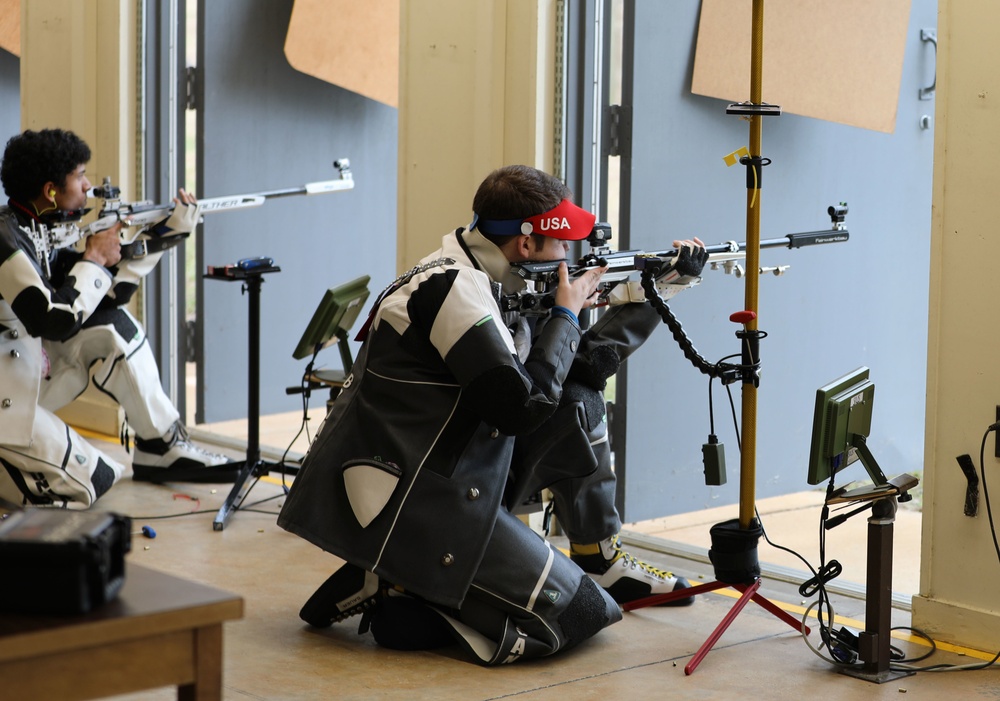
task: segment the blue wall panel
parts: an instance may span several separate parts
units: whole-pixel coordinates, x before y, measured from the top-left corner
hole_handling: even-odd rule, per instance
[[[762,265],[790,264],[784,277],[765,276],[759,281],[759,328],[770,335],[760,343],[763,371],[757,402],[756,495],[764,497],[807,489],[806,466],[816,388],[862,364],[870,367],[877,390],[870,447],[888,475],[922,470],[933,133],[918,126],[921,114],[933,114],[933,103],[916,100],[928,53],[919,38],[919,29],[936,24],[935,2],[913,2],[895,134],[887,134],[791,115],[763,119],[762,155],[773,160],[764,170],[760,202],[762,240],[831,226],[825,208],[841,200],[849,203],[849,243],[795,250],[773,249],[761,252]],[[690,94],[699,6],[637,1],[630,248],[668,248],[672,239],[698,236],[708,244],[746,239],[747,202],[744,166],[726,167],[721,157],[749,143],[748,122],[725,114],[726,102]],[[726,446],[729,481],[724,487],[705,487],[701,449],[709,434],[708,379],[687,362],[665,328],[627,362],[625,516],[629,522],[739,502],[740,459],[727,396],[715,381],[715,427]],[[683,293],[670,305],[702,354],[712,362],[741,349],[728,315],[745,308],[743,279],[707,271],[700,287]],[[740,414],[741,384],[732,385],[736,411]],[[831,77],[831,89],[849,90]],[[850,476],[861,480],[865,473],[859,466]],[[762,99],[767,102],[767,76]]]
[[[311,197],[292,197],[271,201],[260,208],[207,216],[199,242],[198,270],[252,256],[272,256],[282,272],[265,276],[261,297],[262,346],[261,393],[262,413],[295,410],[301,399],[284,395],[284,387],[298,384],[305,362],[290,357],[324,290],[363,274],[371,275],[373,288],[389,282],[395,276],[397,110],[294,70],[285,59],[283,48],[293,2],[289,0],[212,0],[199,6],[199,195],[208,197],[276,189],[339,177],[331,162],[340,157],[350,158],[356,183],[355,190]],[[217,421],[246,415],[248,301],[237,284],[203,279],[199,284],[199,421]],[[328,349],[319,359],[334,367],[340,364],[335,349]]]

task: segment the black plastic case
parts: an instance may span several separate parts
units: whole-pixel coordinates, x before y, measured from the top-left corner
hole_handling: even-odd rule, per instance
[[[131,523],[129,518],[117,514],[30,508],[6,514],[0,526],[0,610],[17,613],[66,614],[86,613],[116,597],[124,583],[125,575],[124,555],[131,550]]]

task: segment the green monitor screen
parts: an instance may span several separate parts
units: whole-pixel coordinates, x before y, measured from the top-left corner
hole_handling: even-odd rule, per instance
[[[368,285],[370,277],[366,275],[334,288],[328,289],[323,296],[293,354],[294,358],[298,360],[311,356],[321,350],[341,340],[347,341],[346,332],[355,322],[369,295]]]
[[[817,390],[808,468],[808,483],[813,485],[823,483],[858,459],[857,444],[870,434],[875,386],[869,378],[869,368],[861,367],[833,381]]]

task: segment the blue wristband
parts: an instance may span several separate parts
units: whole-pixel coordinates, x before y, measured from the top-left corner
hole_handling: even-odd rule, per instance
[[[577,315],[568,309],[562,306],[553,306],[551,310],[552,314],[557,315],[561,315],[566,317],[570,319],[574,324],[579,325],[579,321]]]

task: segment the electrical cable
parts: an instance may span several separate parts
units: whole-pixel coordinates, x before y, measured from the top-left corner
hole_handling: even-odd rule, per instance
[[[714,410],[712,384],[714,377],[710,376],[708,383],[708,401],[710,425],[710,435],[715,435]]]
[[[833,664],[844,666],[844,662],[839,661],[832,657],[827,658],[820,651],[823,644],[829,649],[830,630],[835,618],[835,613],[824,586],[825,582],[840,573],[840,564],[833,560],[828,566],[823,561],[825,557],[825,531],[822,520],[820,526],[821,550],[821,566],[818,572],[804,556],[792,549],[773,542],[768,535],[759,512],[755,505],[755,515],[765,541],[774,548],[790,553],[804,563],[813,576],[812,580],[817,582],[816,590],[821,596],[805,612],[800,631],[809,649],[822,659]],[[819,650],[808,639],[806,620],[812,608],[817,608],[816,616],[823,642]],[[741,452],[741,439],[736,408],[731,386],[726,385],[737,443],[737,449]],[[830,626],[824,624],[823,609],[826,609]],[[835,569],[836,574],[826,577],[821,574]],[[824,520],[827,512],[824,506]],[[832,489],[832,478],[829,489]],[[800,587],[800,594],[804,593]]]
[[[822,659],[839,666],[853,666],[832,657],[827,658],[820,651],[824,645],[830,650],[829,640],[834,636],[832,629],[835,619],[835,612],[824,584],[841,574],[842,567],[836,559],[826,563],[825,523],[829,513],[828,507],[824,504],[820,524],[820,567],[815,569],[804,556],[792,549],[778,544],[771,540],[764,526],[759,510],[755,507],[755,515],[765,541],[774,548],[784,551],[798,558],[814,576],[803,583],[799,590],[800,594],[807,598],[818,592],[819,598],[805,611],[801,633],[809,648]],[[817,623],[823,643],[818,650],[813,646],[805,631],[807,627],[806,620],[812,608],[816,608]],[[731,386],[726,385],[737,443],[737,449],[741,451],[741,440],[736,408]],[[832,475],[827,490],[829,496],[834,488]],[[824,612],[829,623],[824,621]]]
[[[843,568],[837,560],[826,561],[826,523],[829,518],[829,507],[827,503],[834,490],[834,475],[831,474],[819,525],[820,566],[817,570],[802,555],[791,549],[774,543],[768,536],[759,512],[755,506],[755,515],[765,540],[772,547],[792,554],[804,563],[814,577],[800,585],[799,593],[806,598],[818,593],[817,601],[807,608],[803,616],[802,636],[810,650],[826,661],[839,666],[845,666],[844,662],[823,656],[820,650],[824,645],[831,650],[829,642],[835,635],[832,628],[836,617],[825,584],[841,574]],[[668,306],[655,292],[652,276],[643,272],[642,285],[648,301],[658,312],[685,355],[699,371],[708,375],[710,433],[715,436],[714,407],[712,380],[717,377],[722,380],[729,398],[738,451],[742,450],[739,423],[730,384],[748,369],[745,365],[724,363],[728,358],[741,357],[737,354],[726,356],[713,365],[700,355]],[[925,660],[938,649],[932,638],[922,631],[911,627],[899,626],[889,630],[908,630],[929,642],[931,650],[923,656],[907,660],[899,648],[889,647],[896,663],[889,668],[899,671],[950,671],[986,669],[1000,660],[1000,652],[986,663],[966,665],[934,665],[926,667],[914,667],[904,664]],[[981,481],[995,550],[1000,562],[1000,548],[993,519],[984,467],[985,445],[990,432],[1000,429],[1000,421],[989,427],[983,437],[980,452]],[[805,632],[807,616],[816,607],[817,622],[823,644],[818,648],[814,647]],[[828,615],[829,624],[824,622],[824,608]],[[859,665],[845,664],[849,667],[860,667]]]
[[[832,605],[829,601],[818,600],[810,604],[805,610],[802,617],[802,624],[800,628],[801,635],[808,649],[821,659],[835,666],[846,668],[860,668],[860,666],[852,663],[846,663],[833,657],[831,652],[831,657],[827,657],[821,652],[823,645],[829,649],[828,640],[828,634],[824,633],[821,627],[821,638],[823,642],[819,647],[813,645],[806,632],[808,625],[808,617],[813,608],[817,609],[817,620],[821,622],[822,618],[821,609],[825,606],[828,611],[830,621],[835,620],[835,612]]]
[[[308,378],[311,373],[317,355],[320,349],[316,349],[301,378],[303,416],[298,430],[284,451],[277,465],[281,468],[287,464],[287,457],[295,443],[305,430],[307,443],[311,444],[312,440],[308,432],[309,410],[308,403],[311,388],[309,384]],[[259,474],[247,490],[239,504],[234,505],[234,510],[247,511],[268,514],[277,516],[277,512],[257,510],[251,508],[262,503],[288,495],[289,487],[286,482],[286,474],[283,469],[281,483],[282,493],[261,499],[244,506],[247,496],[260,479]],[[141,516],[128,516],[132,521],[145,521],[171,519],[185,516],[209,513],[217,513],[219,509],[204,509],[159,515]]]
[[[986,442],[990,433],[1000,427],[998,424],[992,424],[985,432],[982,439],[980,451],[980,465],[981,479],[987,511],[989,525],[995,549],[995,550],[1000,561],[1000,545],[998,545],[997,536],[992,513],[991,506],[986,479],[985,466],[985,448]]]
[[[715,435],[714,407],[712,383],[715,378],[715,375],[709,375],[708,390],[710,428],[710,435]],[[737,418],[735,414],[735,406],[733,403],[732,394],[728,385],[726,385],[733,413],[734,426],[736,426],[737,440],[739,435]],[[740,357],[740,354],[733,354],[722,357],[716,364],[716,366],[722,366],[723,362],[731,358]]]
[[[309,400],[311,396],[312,385],[310,379],[318,353],[323,348],[318,344],[306,366],[300,381],[300,392],[302,399],[302,419],[298,430],[284,451],[276,466],[282,469],[287,463],[287,457],[293,446],[300,436],[305,432],[307,443],[311,444],[312,440],[308,432],[309,412]],[[234,505],[233,510],[254,511],[250,507],[288,494],[290,488],[287,483],[285,470],[280,469],[282,494],[270,496],[252,503],[245,507],[243,505],[250,492],[260,479],[260,475],[256,475],[253,482],[244,494],[239,504]],[[255,512],[277,515],[276,512],[257,511]]]
[[[930,647],[929,651],[923,655],[907,660],[899,648],[890,647],[894,660],[889,666],[890,671],[909,672],[939,672],[983,670],[992,667],[1000,660],[1000,651],[988,661],[963,665],[943,664],[924,666],[916,666],[912,664],[930,658],[938,649],[936,643],[929,635],[918,629],[906,626],[897,626],[889,630],[907,630],[927,641]],[[1000,423],[991,425],[983,435],[980,451],[980,471],[990,528],[996,553],[1000,562],[1000,549],[992,516],[991,508],[985,476],[985,446],[990,432],[1000,429]],[[803,626],[810,611],[822,601],[826,601],[829,608],[831,626],[835,618],[824,585],[827,580],[817,576],[815,586],[821,597],[816,602],[808,607],[803,617]],[[820,522],[820,545],[821,573],[825,567],[825,522],[829,513],[828,507],[824,506]],[[830,650],[829,639],[835,635],[830,627],[824,627],[822,620],[822,606],[818,606],[817,613],[821,635],[825,645]],[[810,650],[822,658],[838,666],[844,666],[843,662],[826,658],[812,644],[803,631],[803,638]],[[833,486],[833,475],[828,486],[828,495]],[[810,582],[806,582],[799,591],[805,595],[803,590]]]
[[[941,664],[922,667],[915,667],[905,664],[893,665],[889,668],[900,671],[921,672],[970,671],[985,669],[995,665],[1000,658],[1000,651],[993,658],[985,662],[963,665]],[[985,445],[990,433],[1000,428],[1000,424],[995,423],[988,427],[982,438],[980,452],[980,470],[984,496],[986,504],[989,524],[996,553],[1000,561],[1000,545],[998,545],[996,531],[993,519],[985,472]],[[926,634],[916,629],[907,628],[922,637],[934,643]],[[932,651],[926,655],[908,662],[916,662],[927,658],[937,649],[935,644]]]
[[[930,657],[937,651],[937,644],[933,639],[921,630],[907,626],[895,626],[889,630],[906,630],[915,634],[926,641],[930,651],[918,657],[910,659],[902,658],[897,661],[901,664],[908,663],[913,663],[921,661]]]
[[[842,566],[836,559],[826,563],[826,526],[830,511],[827,503],[835,488],[832,473],[827,488],[827,498],[822,509],[819,527],[820,567],[816,568],[801,554],[790,548],[775,543],[768,535],[759,511],[755,506],[755,515],[765,541],[774,548],[788,553],[799,559],[812,574],[812,578],[802,583],[798,593],[807,598],[818,594],[817,600],[806,609],[802,621],[801,634],[809,649],[822,659],[836,666],[861,669],[862,665],[835,659],[831,640],[836,640],[842,644],[840,637],[833,629],[836,614],[825,585],[842,573]],[[660,306],[651,300],[651,304],[659,309],[664,322],[670,326],[680,344],[682,336],[688,347],[681,343],[687,356],[689,348],[697,358],[691,360],[699,369],[709,375],[709,397],[710,431],[715,434],[712,379],[723,374],[718,370],[745,367],[741,366],[725,365],[724,361],[740,355],[735,354],[724,357],[714,364],[710,364],[694,351],[680,325],[660,299]],[[924,655],[907,660],[899,648],[890,645],[890,653],[900,670],[908,663],[919,662],[931,656],[937,649],[933,640],[922,631],[909,627],[895,627],[890,630],[908,630],[930,642],[931,650]],[[806,632],[808,615],[815,608],[822,643],[818,648],[811,643]],[[741,437],[735,402],[730,384],[724,382],[729,400],[738,451],[741,451]],[[907,671],[935,671],[949,669],[983,669],[1000,658],[999,654],[987,665],[969,665],[961,667],[942,665],[923,668],[907,668]],[[1000,560],[1000,550],[993,527],[985,476],[983,476],[984,492],[996,549]],[[838,653],[856,658],[858,651],[854,649],[843,649],[838,647]],[[983,464],[986,436],[983,437],[980,464]],[[830,657],[824,656],[821,651],[824,646],[832,652]],[[999,423],[992,426],[991,431],[1000,428]]]

